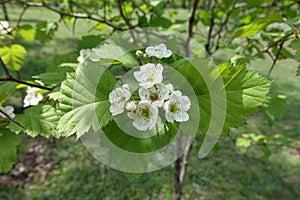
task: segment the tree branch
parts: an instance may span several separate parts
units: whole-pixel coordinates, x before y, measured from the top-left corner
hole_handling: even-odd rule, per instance
[[[73,17],[76,18],[85,19],[89,19],[98,22],[106,24],[111,27],[117,30],[129,30],[120,27],[106,20],[102,20],[98,18],[94,17],[90,15],[84,14],[79,14],[63,12],[54,8],[50,6],[44,2],[42,3],[28,2],[20,0],[15,1],[19,3],[20,3],[29,7],[42,7],[52,11],[60,15]]]
[[[13,118],[0,108],[0,113],[7,117],[9,120],[13,122],[19,126],[24,129],[24,126],[20,124],[20,123],[13,119]]]
[[[40,85],[27,82],[17,79],[12,77],[7,68],[1,57],[0,58],[0,64],[6,76],[5,78],[0,78],[0,82],[14,82],[23,84],[28,86],[35,87],[51,91],[52,90],[54,89],[52,88]]]
[[[284,43],[285,42],[285,38],[283,38],[280,43],[278,48],[278,52],[276,54],[275,59],[274,59],[272,64],[269,70],[268,75],[270,75],[272,71],[273,70],[276,63],[278,59]]]
[[[189,158],[189,155],[193,147],[193,141],[189,146],[184,153],[183,157],[182,166],[180,173],[180,183],[182,189],[183,186],[184,178],[185,178],[187,170]]]
[[[207,55],[211,55],[210,49],[211,47],[212,29],[213,30],[215,24],[214,19],[215,19],[214,12],[214,8],[216,7],[217,3],[217,2],[218,1],[214,0],[214,3],[211,9],[211,13],[210,24],[208,33],[206,42],[205,46],[206,52],[209,54]]]
[[[190,51],[189,52],[190,45],[190,41],[193,35],[193,29],[195,18],[196,11],[199,3],[199,0],[195,0],[192,7],[191,12],[189,19],[188,30],[188,37],[185,45],[186,47],[186,56],[189,57]]]

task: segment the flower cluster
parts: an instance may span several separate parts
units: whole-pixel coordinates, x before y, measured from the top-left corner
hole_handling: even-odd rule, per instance
[[[188,121],[189,119],[188,111],[191,105],[190,99],[179,91],[174,89],[173,84],[163,84],[163,68],[162,64],[147,63],[139,67],[139,71],[134,72],[134,76],[139,85],[138,92],[138,97],[134,96],[128,84],[123,84],[122,86],[115,89],[109,94],[109,102],[111,103],[110,110],[113,116],[119,115],[120,114],[127,110],[127,116],[133,120],[133,126],[140,131],[150,130],[156,126],[159,116],[159,109],[162,109],[165,113],[165,119],[169,122],[175,122],[173,121],[181,122]],[[146,53],[149,57],[153,56],[158,58],[162,58],[171,56],[172,52],[166,48],[165,44],[161,44],[154,47],[146,47]]]

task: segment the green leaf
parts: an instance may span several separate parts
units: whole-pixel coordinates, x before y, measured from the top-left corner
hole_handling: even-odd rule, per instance
[[[16,86],[18,85],[17,83],[9,82],[0,82],[0,106],[4,103],[9,96],[16,90]]]
[[[215,76],[222,76],[226,94],[226,118],[222,133],[224,134],[228,132],[230,127],[235,127],[243,125],[245,121],[244,117],[257,112],[264,101],[270,87],[270,81],[261,76],[257,73],[247,70],[245,66],[240,64],[233,65],[232,63],[224,63],[220,65],[215,69],[210,70],[209,63],[198,59],[191,62],[192,63],[187,62],[178,67],[177,69],[190,83],[194,89],[198,99],[200,110],[200,122],[199,126],[202,133],[206,133],[211,120],[211,103],[210,90],[214,85],[214,81],[218,78]],[[207,72],[204,74],[200,74],[197,68],[201,68],[202,70],[207,67]],[[204,76],[211,81],[210,86],[207,86],[203,78]]]
[[[107,25],[103,23],[99,23],[97,24],[96,24],[92,27],[95,29],[101,31],[105,30],[107,27]]]
[[[153,6],[153,12],[158,16],[162,16],[163,12],[164,14],[165,4],[167,2],[163,1],[151,1],[151,5]]]
[[[21,26],[20,27],[18,31],[18,34],[25,40],[31,42],[33,42],[35,37],[35,29],[32,25],[28,24],[25,24]]]
[[[76,71],[76,77],[74,73],[67,75],[67,79],[62,84],[60,92],[61,93],[59,106],[65,114],[61,118],[58,124],[59,132],[61,132],[63,136],[70,136],[76,132],[77,138],[81,136],[91,128],[97,130],[107,124],[112,118],[112,116],[109,110],[110,104],[108,100],[108,95],[114,88],[116,84],[116,80],[109,70],[106,70],[105,67],[101,66],[96,63],[89,62],[87,65],[80,65]]]
[[[157,27],[168,28],[173,24],[172,21],[171,21],[168,19],[167,18],[154,16],[155,17],[151,17],[149,24],[150,27]]]
[[[56,129],[58,120],[59,120],[58,116],[55,109],[50,105],[38,105],[36,106],[30,107],[25,110],[24,113],[16,116],[15,119],[17,121],[23,126],[24,126],[24,130],[29,136],[34,137],[38,136],[39,135],[43,136],[47,138],[50,136],[59,137],[58,133]],[[12,130],[18,133],[23,130],[23,129],[14,123],[11,122],[9,126]]]
[[[21,142],[21,138],[20,136],[15,134],[9,130],[7,129],[1,128],[0,131],[0,172],[5,173],[9,172],[13,164],[14,164],[18,161],[17,154],[17,144],[18,146]]]
[[[81,40],[79,40],[77,45],[78,47],[78,51],[80,51],[82,49],[87,49],[96,47],[98,45],[106,39],[101,37],[102,36],[92,35],[85,35],[87,36],[83,36]]]
[[[251,23],[240,28],[233,34],[232,39],[239,37],[242,38],[256,35],[258,33],[262,30],[268,25],[275,22],[283,22],[282,16],[279,14],[272,14],[268,16],[265,16],[267,17],[257,19]]]
[[[55,33],[58,29],[58,23],[54,22],[53,22],[41,21],[43,22],[39,22],[36,26],[36,35],[37,39],[43,43],[50,42],[48,41],[52,40]]]
[[[24,62],[26,51],[24,47],[18,44],[12,44],[14,45],[5,46],[1,48],[0,49],[0,57],[1,57],[8,68],[8,69],[18,71],[20,70]]]
[[[279,96],[271,97],[263,106],[263,112],[267,118],[270,125],[272,125],[276,119],[282,119],[284,116],[287,110],[287,107],[286,96],[282,95],[277,95]]]

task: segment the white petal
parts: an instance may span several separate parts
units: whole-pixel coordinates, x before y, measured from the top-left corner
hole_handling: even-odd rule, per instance
[[[170,122],[174,122],[174,114],[172,112],[166,111],[166,112],[165,116],[167,121]]]
[[[170,50],[165,50],[163,53],[163,57],[166,58],[170,57],[172,55],[172,51]]]
[[[147,55],[151,57],[152,56],[154,55],[155,49],[154,47],[147,47],[145,51]]]
[[[145,83],[140,83],[139,85],[144,88],[147,89],[154,86],[155,83],[151,82],[143,82]]]
[[[162,51],[168,50],[167,49],[167,48],[165,44],[164,43],[160,43],[157,47]]]
[[[182,111],[177,111],[174,115],[174,117],[175,121],[180,122],[188,121],[189,120],[189,116],[186,112]]]

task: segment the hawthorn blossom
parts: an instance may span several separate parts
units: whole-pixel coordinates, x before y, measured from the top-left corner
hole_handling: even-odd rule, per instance
[[[150,104],[152,103],[148,101],[140,101],[137,106],[136,110],[133,112],[128,112],[128,117],[132,119],[133,119],[133,126],[139,130],[142,131],[150,130],[156,125],[158,116],[158,108],[154,105]]]
[[[120,114],[124,111],[124,109],[126,102],[130,99],[131,95],[131,94],[128,83],[121,86],[123,87],[119,87],[112,91],[109,95],[109,101],[111,104],[110,108],[110,112],[111,112],[113,116]]]
[[[163,107],[166,112],[165,115],[168,122],[175,122],[173,121],[182,122],[187,121],[189,120],[189,116],[187,112],[190,108],[191,104],[190,100],[187,96],[183,96],[181,92],[179,91],[174,91],[170,96],[169,100],[166,102],[165,103]]]
[[[159,45],[147,47],[145,51],[146,51],[146,54],[150,57],[154,56],[155,57],[159,58],[159,59],[163,58],[167,58],[171,56],[172,55],[172,51],[167,49],[166,45],[162,43],[159,44]]]
[[[10,118],[14,118],[15,116],[16,115],[12,112],[14,112],[14,108],[11,106],[7,106],[3,107],[0,107],[0,110],[4,111],[6,114],[10,116]],[[4,118],[8,118],[6,116],[1,113],[0,112],[0,117]]]
[[[141,87],[139,90],[139,95],[142,101],[149,101],[154,105],[158,107],[162,107],[164,103],[169,97],[170,92],[173,91],[173,85],[171,84],[163,85],[165,84],[157,84],[147,89]]]
[[[152,87],[155,84],[161,83],[163,79],[162,73],[163,71],[163,66],[160,64],[147,63],[147,64],[141,66],[139,71],[134,72],[134,76],[139,83],[140,86],[147,89],[148,88]]]
[[[77,59],[78,62],[80,63],[84,63],[86,59],[90,56],[91,52],[91,50],[89,49],[84,49],[80,50],[80,55]]]
[[[27,94],[24,99],[23,104],[24,102],[24,107],[26,107],[32,105],[38,105],[39,102],[43,99],[43,95],[40,93],[41,89],[40,88],[28,86],[26,92]],[[40,81],[36,80],[35,82],[40,83],[38,84],[45,85]]]

